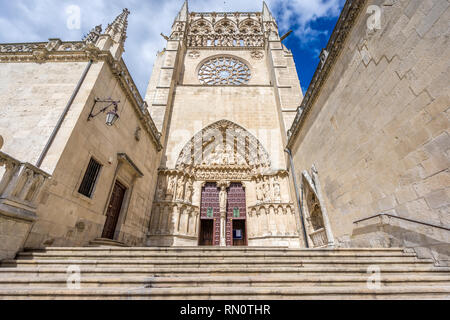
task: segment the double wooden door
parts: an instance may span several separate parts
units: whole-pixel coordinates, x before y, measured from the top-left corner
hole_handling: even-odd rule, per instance
[[[102,236],[102,238],[111,239],[113,240],[119,217],[122,207],[125,194],[127,189],[120,182],[116,181],[114,186],[109,205],[107,211],[107,216]]]

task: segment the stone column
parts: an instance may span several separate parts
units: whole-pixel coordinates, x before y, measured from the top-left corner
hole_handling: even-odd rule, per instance
[[[220,204],[220,246],[226,247],[226,213],[227,195],[226,186],[222,184],[221,189],[219,196]]]

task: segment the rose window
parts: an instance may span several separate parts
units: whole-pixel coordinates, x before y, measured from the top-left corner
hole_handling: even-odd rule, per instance
[[[229,57],[217,57],[219,58],[214,58],[207,61],[203,64],[199,71],[199,79],[202,84],[211,85],[238,85],[247,84],[251,78],[251,74],[250,70],[248,66],[242,62],[236,59]]]

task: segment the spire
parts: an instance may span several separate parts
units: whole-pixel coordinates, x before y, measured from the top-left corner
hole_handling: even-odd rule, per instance
[[[272,14],[265,1],[263,1],[263,12],[262,10],[263,16],[263,20],[266,21],[273,21],[274,19]]]
[[[128,16],[131,12],[129,10],[125,8],[122,13],[118,16],[116,18],[113,22],[114,23],[109,24],[106,30],[105,31],[106,34],[110,35],[113,41],[123,46],[125,41],[127,37],[126,32],[127,34],[128,20]]]
[[[185,0],[185,1],[177,17],[176,16],[176,21],[187,21],[188,13],[188,0]]]

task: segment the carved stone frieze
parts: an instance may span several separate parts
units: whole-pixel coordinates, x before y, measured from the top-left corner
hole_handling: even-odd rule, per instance
[[[190,47],[263,47],[265,44],[265,37],[263,31],[262,21],[260,13],[254,13],[244,14],[238,13],[234,14],[226,13],[191,13],[189,19],[189,23],[187,35],[187,45]]]

